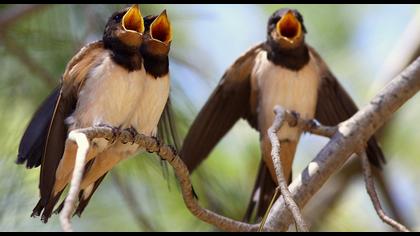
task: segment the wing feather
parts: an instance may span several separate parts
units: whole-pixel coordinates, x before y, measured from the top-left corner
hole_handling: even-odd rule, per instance
[[[48,128],[48,132],[45,133],[45,146],[42,154],[40,178],[39,186],[41,194],[41,199],[33,211],[33,215],[39,215],[44,208],[48,205],[51,210],[58,198],[56,195],[53,199],[51,195],[55,180],[55,174],[58,166],[63,154],[65,146],[65,142],[68,134],[68,128],[64,121],[75,109],[77,102],[78,93],[82,87],[86,78],[88,77],[88,73],[98,62],[97,58],[104,49],[101,41],[97,41],[86,46],[79,51],[69,62],[63,75],[59,93]],[[49,209],[48,212],[43,213],[44,222],[48,219],[51,213]]]
[[[194,170],[207,156],[218,142],[236,122],[240,118],[246,118],[252,126],[256,128],[255,121],[256,119],[253,111],[251,111],[251,83],[250,78],[256,55],[262,48],[262,44],[258,44],[236,60],[232,66],[226,71],[218,85],[204,106],[201,110],[191,126],[184,140],[180,155],[190,171]]]
[[[338,124],[354,115],[358,110],[356,104],[331,72],[326,64],[317,52],[313,48],[309,47],[311,53],[318,62],[321,72],[321,83],[319,88],[317,105],[315,118],[323,124],[332,126]],[[374,136],[372,136],[368,141],[366,151],[369,160],[375,167],[381,168],[381,164],[385,163],[384,155]]]

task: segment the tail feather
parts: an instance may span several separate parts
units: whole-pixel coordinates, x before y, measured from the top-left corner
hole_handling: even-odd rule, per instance
[[[81,191],[81,193],[79,196],[79,203],[77,208],[76,209],[74,214],[79,216],[80,217],[84,210],[85,209],[94,193],[107,174],[109,172],[107,172],[95,182],[93,188],[90,193],[86,198],[82,195],[84,195]]]
[[[55,205],[58,201],[63,191],[62,191],[52,198],[50,198],[47,202],[43,199],[40,199],[37,204],[34,208],[32,213],[31,216],[32,217],[40,216],[41,215],[41,221],[44,221],[42,222],[47,223],[52,213],[52,211]]]
[[[260,220],[264,215],[274,194],[277,185],[272,179],[268,169],[263,160],[261,160],[259,170],[257,176],[248,206],[246,212],[244,216],[243,221],[247,222],[251,222],[253,213],[256,209],[255,218]]]
[[[372,165],[379,169],[382,169],[382,164],[386,164],[386,161],[382,150],[379,145],[374,136],[370,138],[367,143],[366,153],[369,161]]]
[[[102,181],[104,179],[108,172],[101,177],[95,182],[93,187],[91,191],[87,197],[84,196],[84,190],[81,190],[79,193],[79,202],[77,207],[73,215],[77,215],[80,217],[84,210],[87,206],[94,193],[97,189]],[[63,208],[65,203],[65,198],[53,213],[58,214],[61,212]]]

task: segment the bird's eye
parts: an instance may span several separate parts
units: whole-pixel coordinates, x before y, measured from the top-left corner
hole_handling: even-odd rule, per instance
[[[115,15],[113,19],[118,22],[122,19],[122,14],[117,14],[116,17]]]
[[[268,24],[275,24],[282,18],[280,17],[274,17],[276,18],[272,18],[271,22]]]

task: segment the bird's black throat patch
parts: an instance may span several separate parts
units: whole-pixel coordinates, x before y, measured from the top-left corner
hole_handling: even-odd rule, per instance
[[[310,58],[309,55],[309,51],[307,45],[303,43],[302,45],[296,48],[290,49],[281,48],[277,43],[270,41],[265,43],[264,47],[267,52],[267,59],[274,63],[274,64],[282,66],[295,71],[299,70],[303,67],[308,63]]]
[[[168,55],[166,54],[160,55],[162,54],[154,54],[153,52],[149,51],[150,49],[145,46],[144,48],[142,44],[142,46],[140,50],[144,60],[144,62],[143,62],[146,72],[156,78],[161,77],[169,73],[169,62]]]
[[[120,41],[118,38],[107,38],[109,39],[104,38],[104,44],[105,48],[110,50],[111,52],[111,57],[114,62],[120,65],[125,68],[129,71],[140,70],[142,67],[143,59],[141,54],[140,53],[138,48],[129,46]]]

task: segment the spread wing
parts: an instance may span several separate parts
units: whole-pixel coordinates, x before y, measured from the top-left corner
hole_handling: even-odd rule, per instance
[[[218,142],[236,122],[240,118],[244,118],[248,120],[251,125],[255,127],[256,119],[252,113],[250,101],[251,91],[251,84],[250,77],[257,53],[262,49],[262,43],[247,51],[244,55],[237,59],[233,65],[225,72],[220,82],[204,106],[201,110],[191,126],[184,140],[180,155],[190,171],[194,170],[202,160],[204,160],[213,148]]]
[[[41,167],[39,187],[41,192],[41,199],[33,211],[33,215],[39,215],[49,200],[54,183],[56,170],[63,155],[68,129],[65,124],[65,120],[74,110],[76,106],[78,92],[82,86],[89,70],[93,66],[96,61],[95,59],[98,54],[103,48],[102,42],[98,41],[90,44],[81,49],[72,59],[68,64],[62,79],[60,87],[44,102],[39,111],[48,111],[45,113],[41,112],[37,112],[28,127],[28,130],[24,133],[38,133],[41,135],[33,135],[28,139],[24,138],[21,143],[36,143],[41,141],[32,140],[30,139],[45,140],[43,144],[36,147],[36,152],[39,156],[28,157],[28,160],[41,157],[40,163]],[[43,120],[42,125],[37,127],[36,121]],[[56,103],[50,102],[56,97]],[[39,128],[43,131],[35,131]]]
[[[310,48],[310,52],[317,60],[321,70],[321,83],[319,88],[317,105],[315,117],[320,123],[327,125],[336,125],[354,115],[358,110],[357,106],[335,77],[331,72],[326,64],[317,52],[312,48]],[[366,151],[369,161],[375,166],[380,168],[382,163],[385,163],[385,159],[383,153],[374,136],[368,139]]]

